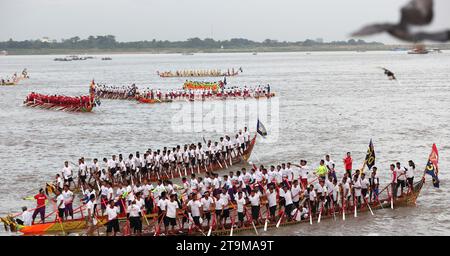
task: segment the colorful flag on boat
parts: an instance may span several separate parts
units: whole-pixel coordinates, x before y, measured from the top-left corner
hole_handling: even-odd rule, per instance
[[[372,140],[373,139],[371,139],[369,144],[365,160],[366,164],[369,169],[370,170],[375,164],[376,157],[375,155],[374,146]]]
[[[430,153],[428,161],[426,166],[425,173],[430,175],[432,178],[433,186],[437,188],[439,188],[438,167],[439,157],[437,148],[435,144],[433,144],[431,153]]]
[[[267,132],[265,127],[264,126],[260,121],[258,118],[257,125],[257,133],[258,133],[262,136],[264,137],[267,136]]]

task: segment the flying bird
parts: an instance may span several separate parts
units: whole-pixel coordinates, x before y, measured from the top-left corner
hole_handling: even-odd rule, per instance
[[[384,32],[388,33],[392,36],[404,41],[414,42],[418,42],[426,40],[442,42],[450,41],[450,30],[435,32],[425,32],[423,31],[414,33],[410,31],[410,26],[420,26],[429,25],[432,21],[434,17],[433,5],[433,0],[413,0],[401,8],[401,17],[399,23],[395,24],[389,23],[383,23],[368,25],[357,31],[352,34],[353,37],[366,36]]]
[[[394,73],[391,71],[383,67],[379,67],[380,69],[384,70],[384,74],[390,79],[388,80],[397,80]]]

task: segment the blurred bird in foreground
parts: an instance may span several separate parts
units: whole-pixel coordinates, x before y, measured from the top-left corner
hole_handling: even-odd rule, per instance
[[[434,16],[433,5],[433,0],[411,0],[408,4],[401,8],[401,16],[399,24],[385,23],[374,24],[366,26],[352,34],[353,37],[366,36],[384,32],[386,32],[395,37],[401,40],[412,42],[418,42],[426,40],[442,42],[450,41],[450,30],[435,32],[418,32],[414,33],[410,31],[410,26],[420,26],[429,25],[432,21]]]

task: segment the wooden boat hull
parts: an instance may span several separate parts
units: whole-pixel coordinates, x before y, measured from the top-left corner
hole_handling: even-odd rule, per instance
[[[75,107],[70,106],[53,104],[49,103],[29,102],[24,102],[24,106],[31,107],[35,108],[35,107],[43,109],[49,109],[61,111],[70,112],[92,112],[94,105],[86,106],[78,107],[80,106],[73,106]]]

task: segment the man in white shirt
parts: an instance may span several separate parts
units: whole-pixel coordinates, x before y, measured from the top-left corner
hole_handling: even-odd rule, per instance
[[[207,226],[209,226],[211,217],[211,213],[210,211],[211,207],[214,202],[213,198],[211,197],[210,196],[208,191],[207,190],[204,194],[204,196],[200,201],[202,205],[203,219],[206,219],[207,221]]]
[[[92,234],[94,227],[95,226],[97,222],[96,213],[96,205],[97,205],[95,201],[95,194],[91,194],[93,195],[90,195],[87,203],[86,204],[86,215],[88,222],[89,228],[87,233],[90,234]]]
[[[106,209],[107,218],[108,220],[106,233],[108,237],[113,230],[114,232],[114,236],[116,236],[117,232],[120,232],[118,219],[118,215],[120,212],[119,208],[114,205],[114,201],[112,199],[109,203],[108,207]]]
[[[407,185],[408,183],[409,188],[409,192],[411,192],[413,188],[414,180],[415,164],[411,159],[410,161],[409,159],[408,164],[409,165],[406,171]]]
[[[273,185],[271,184],[269,187],[268,191],[266,191],[267,202],[268,206],[267,204],[270,213],[270,217],[271,221],[275,221],[275,217],[277,206],[277,198],[278,194]]]
[[[328,169],[328,173],[329,172],[331,171],[334,164],[335,164],[333,160],[331,160],[330,155],[327,154],[325,157],[325,165]]]
[[[290,162],[289,164],[289,168],[286,167],[286,164],[282,163],[280,173],[281,171],[283,181],[291,183],[293,179],[293,174],[291,169],[290,168]]]
[[[361,187],[361,193],[364,199],[364,202],[370,185],[370,183],[366,177],[365,173],[363,173],[362,172],[360,181]]]
[[[141,235],[142,229],[142,223],[141,216],[142,218],[141,208],[137,203],[135,199],[128,207],[127,212],[127,216],[129,220],[130,224],[130,228],[133,229],[134,234],[136,234]]]
[[[244,225],[245,207],[246,202],[247,204],[245,197],[244,199],[243,192],[239,190],[236,198],[237,212],[239,225],[238,223],[238,226],[241,227]]]
[[[301,187],[298,182],[298,180],[294,180],[291,188],[292,198],[293,203],[296,209],[299,205],[300,197],[302,191]]]
[[[87,166],[84,161],[84,157],[83,157],[79,159],[78,177],[79,178],[78,183],[79,188],[80,186],[85,184],[87,179],[88,169],[87,171]]]
[[[305,160],[300,160],[300,165],[294,165],[297,166],[299,169],[299,177],[301,184],[300,184],[303,189],[306,189],[307,187],[308,182],[309,168],[307,165],[307,161]]]
[[[172,194],[171,196],[170,194],[170,199],[167,203],[166,201],[166,209],[165,214],[166,212],[164,224],[165,228],[165,232],[167,233],[167,228],[170,224],[172,227],[172,233],[175,233],[176,219],[178,211],[179,206],[177,201],[175,201],[176,194]]]
[[[395,191],[398,191],[398,187],[401,187],[401,195],[402,197],[404,192],[404,188],[406,185],[406,175],[405,171],[401,166],[400,162],[397,162],[396,164],[396,168],[395,170],[397,179],[397,183]]]
[[[248,127],[244,127],[244,140],[246,145],[246,149],[247,149],[250,143],[250,134],[247,128]]]
[[[353,186],[354,200],[358,209],[361,205],[361,185],[360,178],[355,175],[353,179]]]
[[[202,210],[203,212],[202,203],[198,200],[197,199],[197,195],[196,193],[192,193],[192,195],[191,199],[187,204],[188,211],[189,211],[191,215],[195,225],[198,229],[201,229],[200,216],[204,215],[203,214]]]
[[[64,199],[65,211],[65,217],[67,220],[70,215],[73,220],[73,202],[74,196],[73,192],[69,190],[69,186],[67,185],[65,185],[63,190],[62,195]]]
[[[283,192],[282,194],[284,198],[284,200],[285,214],[289,220],[290,220],[292,216],[291,213],[293,209],[292,193],[288,188],[287,186],[283,186]],[[281,197],[281,194],[280,195]]]
[[[65,160],[64,165],[62,172],[64,180],[65,183],[69,185],[70,188],[71,183],[73,183],[75,187],[75,184],[73,180],[73,173],[72,169],[69,165],[69,162]]]
[[[65,210],[64,197],[60,191],[59,190],[55,190],[56,198],[56,204],[58,211],[58,217],[60,221],[63,221],[65,213]]]
[[[16,222],[21,225],[27,226],[31,226],[33,221],[32,214],[32,213],[27,210],[27,207],[23,206],[22,209],[21,219],[16,219]]]
[[[262,221],[260,218],[260,202],[261,194],[258,189],[253,189],[255,190],[252,190],[248,198],[251,205],[252,220],[255,224],[256,225]]]

